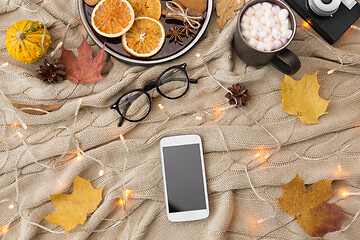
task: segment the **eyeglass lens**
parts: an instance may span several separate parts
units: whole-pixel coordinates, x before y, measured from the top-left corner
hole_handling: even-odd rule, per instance
[[[135,91],[127,94],[123,96],[120,100],[118,104],[118,108],[122,115],[124,117],[128,120],[132,120],[134,121],[143,119],[148,113],[150,109],[150,100],[149,98],[144,92],[140,91]]]
[[[158,87],[160,92],[164,95],[169,98],[176,98],[182,96],[187,91],[188,85],[189,84],[185,73],[182,69],[177,68],[173,68],[171,69],[170,69],[162,75],[160,77],[158,83]]]

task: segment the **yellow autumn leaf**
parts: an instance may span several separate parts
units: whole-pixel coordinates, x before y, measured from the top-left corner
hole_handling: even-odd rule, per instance
[[[302,79],[298,81],[294,79],[287,75],[286,74],[281,84],[282,94],[282,99],[284,110],[289,114],[293,115],[297,115],[302,122],[308,124],[314,124],[319,123],[318,119],[322,114],[327,114],[326,110],[328,105],[330,101],[321,98],[318,93],[320,86],[317,79],[317,72],[312,75],[305,74]]]
[[[87,217],[87,215],[95,211],[102,199],[102,191],[104,187],[98,189],[94,189],[89,180],[86,180],[76,175],[74,181],[73,194],[60,194],[50,195],[52,203],[55,205],[56,209],[55,213],[51,214],[43,218],[54,224],[64,227],[66,233],[67,232],[73,229],[78,225],[84,223]]]

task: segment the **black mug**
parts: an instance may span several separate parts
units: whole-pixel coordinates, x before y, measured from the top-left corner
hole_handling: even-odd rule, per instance
[[[245,63],[256,66],[263,65],[270,63],[277,69],[285,74],[290,75],[294,74],[301,68],[301,63],[298,57],[292,52],[286,48],[294,37],[296,30],[296,21],[295,16],[293,12],[288,5],[280,0],[251,0],[244,6],[240,12],[238,17],[235,35],[234,40],[235,49],[237,54]],[[244,37],[241,32],[241,20],[248,8],[258,3],[262,3],[267,2],[278,6],[281,8],[288,10],[292,33],[291,37],[288,40],[283,46],[277,49],[269,51],[262,51],[254,48],[249,45],[247,41]]]

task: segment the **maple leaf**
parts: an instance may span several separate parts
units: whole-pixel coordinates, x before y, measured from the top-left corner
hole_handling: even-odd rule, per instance
[[[240,9],[243,5],[244,4],[244,0],[221,0],[220,2],[216,4],[216,12],[218,16],[217,23],[219,29],[223,29],[227,21],[228,20],[232,18],[236,15],[236,11]]]
[[[296,177],[287,184],[281,184],[282,190],[282,196],[277,199],[281,207],[288,215],[292,216],[309,235],[313,237],[323,237],[326,233],[340,230],[343,219],[345,216],[336,204],[331,204],[325,203],[333,196],[333,191],[331,187],[332,180],[321,180],[313,184],[306,189],[303,181],[297,173]]]
[[[73,194],[60,194],[50,195],[52,203],[55,205],[56,209],[55,213],[49,215],[43,218],[54,224],[62,226],[65,230],[67,232],[73,229],[78,225],[84,223],[87,217],[87,215],[95,211],[102,199],[102,191],[104,187],[98,189],[94,189],[89,180],[86,180],[76,175],[74,181]]]
[[[319,117],[324,114],[327,114],[326,110],[328,105],[330,101],[325,100],[320,97],[318,93],[320,86],[317,79],[317,72],[312,75],[305,74],[301,80],[296,81],[286,74],[281,84],[282,94],[282,98],[283,106],[286,113],[293,115],[297,115],[302,122],[308,124],[314,124],[319,123],[318,118]]]
[[[101,71],[106,62],[104,61],[105,55],[105,44],[101,51],[97,55],[94,60],[92,56],[93,49],[89,46],[84,37],[81,44],[78,48],[78,57],[76,57],[72,51],[65,49],[62,45],[62,54],[59,60],[65,68],[66,77],[70,82],[83,84],[96,82],[104,78],[101,75]]]

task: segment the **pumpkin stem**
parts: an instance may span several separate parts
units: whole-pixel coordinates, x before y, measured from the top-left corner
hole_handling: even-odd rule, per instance
[[[23,41],[26,37],[20,30],[19,32],[18,30],[17,35],[18,40]]]

